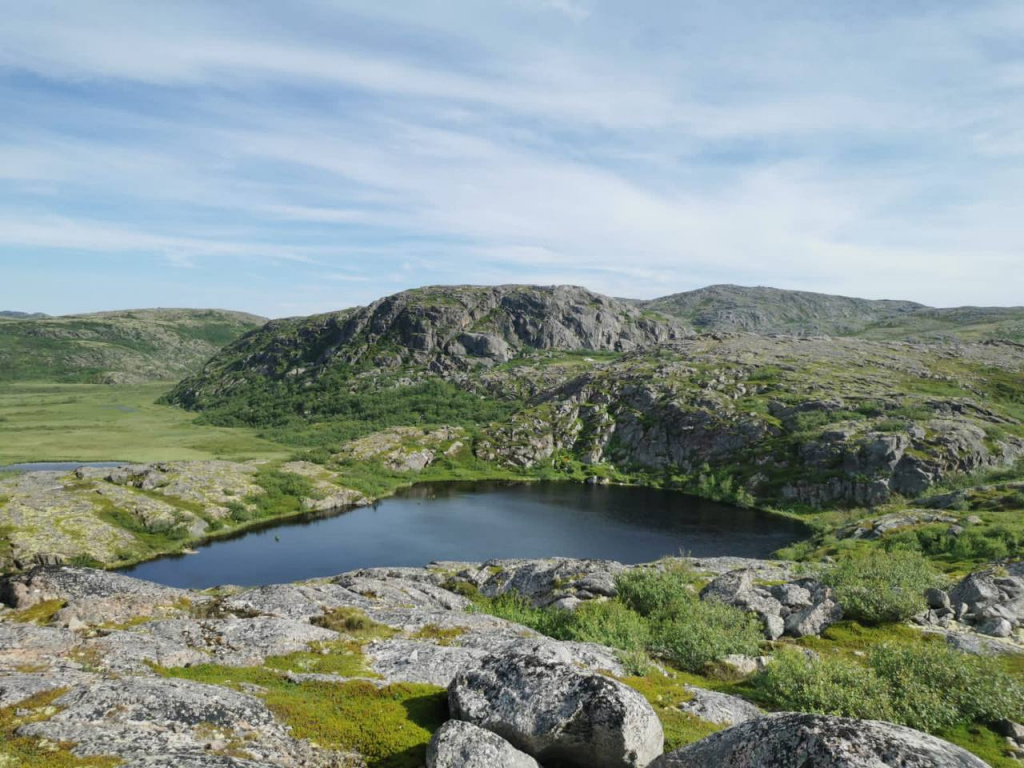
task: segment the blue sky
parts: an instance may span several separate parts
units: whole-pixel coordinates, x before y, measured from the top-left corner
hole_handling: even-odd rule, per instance
[[[404,288],[436,283],[577,283],[612,295],[650,297],[723,282],[922,301],[934,305],[1024,303],[1024,2],[923,2],[612,0],[227,1],[0,0],[0,308],[62,313],[145,306],[218,306],[280,317],[358,305]]]

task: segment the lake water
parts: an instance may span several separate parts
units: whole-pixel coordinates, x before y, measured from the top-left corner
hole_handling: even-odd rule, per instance
[[[83,466],[90,467],[115,467],[124,465],[126,462],[42,462],[24,463],[0,466],[0,472],[5,471],[18,471],[22,472],[45,471],[71,471]]]
[[[587,486],[571,483],[423,483],[375,505],[325,517],[292,520],[203,545],[196,554],[161,558],[123,571],[137,577],[177,587],[204,588],[221,584],[258,585],[329,576],[358,568],[378,566],[423,566],[434,560],[484,561],[493,558],[535,558],[551,556],[610,559],[626,563],[648,562],[669,555],[766,557],[775,550],[809,535],[806,527],[787,519],[723,505],[672,492],[638,488]]]

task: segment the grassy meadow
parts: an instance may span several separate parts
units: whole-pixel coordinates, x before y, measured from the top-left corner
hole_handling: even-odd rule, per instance
[[[0,385],[0,465],[34,461],[155,461],[223,459],[282,458],[289,454],[289,449],[258,437],[254,430],[195,424],[196,415],[174,407],[156,404],[156,400],[172,386],[174,382],[156,382],[130,385],[68,384],[44,382],[13,382]]]

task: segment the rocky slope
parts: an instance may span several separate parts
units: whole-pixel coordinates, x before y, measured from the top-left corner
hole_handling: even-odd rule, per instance
[[[171,394],[170,401],[199,409],[214,405],[230,393],[265,379],[313,380],[332,369],[396,369],[406,365],[417,365],[441,372],[503,363],[530,349],[629,351],[679,336],[682,331],[665,318],[643,312],[627,304],[572,286],[539,287],[535,286],[448,286],[417,289],[386,297],[366,307],[303,319],[276,321],[230,345],[207,365],[201,374],[184,380]]]
[[[855,765],[984,766],[984,762],[940,739],[891,724],[802,715],[763,716],[761,710],[738,697],[692,685],[670,687],[664,672],[651,672],[657,694],[643,694],[645,679],[629,678],[616,651],[593,643],[554,640],[512,622],[477,611],[462,593],[475,589],[493,595],[513,593],[540,605],[607,600],[616,590],[615,575],[631,569],[608,561],[555,560],[436,563],[427,568],[368,569],[306,583],[195,592],[168,588],[110,573],[77,568],[41,568],[0,582],[0,733],[16,757],[49,752],[52,760],[112,756],[133,768],[175,766],[214,768],[384,766],[520,766],[555,765],[633,768],[648,766],[798,766],[797,752],[823,768]],[[721,559],[688,562],[717,583],[737,583],[737,574],[786,579],[792,564]],[[663,717],[678,722],[677,706],[695,733],[729,729],[664,757]],[[741,677],[772,662],[767,658],[733,660]],[[797,592],[807,577],[771,587],[772,593]],[[706,600],[720,600],[722,590],[710,588]]]
[[[520,466],[540,465],[567,453],[599,469],[604,466],[726,478],[762,500],[797,502],[819,507],[836,503],[871,506],[887,502],[894,493],[913,498],[952,475],[1014,465],[1024,454],[1024,431],[1020,392],[1024,389],[1024,349],[1006,342],[947,347],[839,339],[770,338],[744,334],[713,334],[661,345],[656,354],[636,353],[587,369],[542,389],[525,388],[544,380],[543,364],[518,366],[514,371],[491,372],[462,384],[492,391],[524,393],[527,405],[505,423],[491,426],[476,447],[479,456]]]
[[[218,310],[149,309],[57,317],[33,316],[0,319],[0,380],[45,380],[120,383],[177,379],[197,369],[218,350],[244,333],[263,324],[266,319],[243,313]]]
[[[717,285],[637,303],[640,307],[676,317],[697,330],[710,331],[740,331],[768,334],[860,336],[865,338],[903,340],[968,340],[1001,339],[1021,341],[1024,337],[1024,307],[980,307],[934,308],[908,301],[863,299],[765,287],[746,287],[731,285]]]

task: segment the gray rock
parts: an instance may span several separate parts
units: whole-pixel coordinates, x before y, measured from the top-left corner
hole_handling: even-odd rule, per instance
[[[951,608],[951,603],[950,596],[943,590],[936,588],[929,588],[925,593],[925,598],[929,608],[938,610]]]
[[[427,749],[426,768],[539,768],[537,762],[530,756],[520,751],[496,734],[464,721],[450,720],[435,733]]]
[[[988,768],[984,762],[962,749],[935,737],[904,727],[882,722],[803,714],[781,714],[751,720],[715,734],[684,748],[665,755],[652,763],[651,768],[963,768]]]
[[[1006,618],[994,617],[985,620],[977,626],[977,631],[982,634],[999,638],[1009,638],[1013,631],[1013,626]]]
[[[785,633],[795,637],[818,635],[833,623],[842,618],[842,606],[827,597],[823,601],[791,614],[785,620]]]
[[[662,752],[664,738],[659,719],[642,695],[622,684],[600,675],[584,673],[571,665],[525,654],[489,657],[478,669],[458,674],[449,687],[449,704],[453,718],[469,721],[500,735],[517,748],[531,755],[541,762],[560,762],[580,768],[642,768]]]
[[[784,634],[786,629],[786,621],[780,616],[769,615],[763,617],[763,630],[765,638],[769,640],[776,640]]]
[[[693,715],[705,721],[722,725],[735,725],[760,716],[763,714],[756,706],[738,697],[718,692],[702,689],[686,684],[685,689],[692,694],[693,698],[689,701],[680,704],[676,707],[682,711]]]
[[[12,575],[0,580],[0,602],[14,608],[25,609],[44,601],[61,600],[72,602],[105,598],[114,598],[141,607],[173,603],[186,595],[185,591],[102,570],[59,566],[35,568],[26,573]]]

